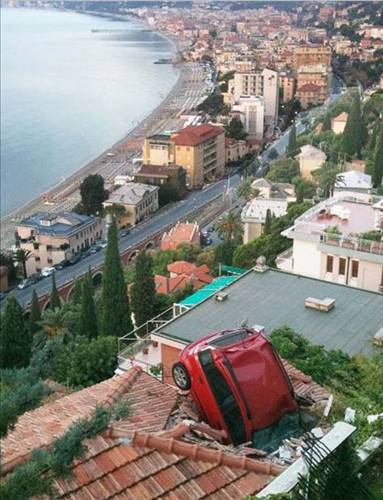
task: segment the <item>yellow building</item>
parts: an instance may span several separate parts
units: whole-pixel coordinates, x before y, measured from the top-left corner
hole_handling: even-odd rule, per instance
[[[321,64],[325,65],[327,67],[331,67],[331,48],[326,46],[306,46],[295,48],[294,53],[294,66],[297,70],[299,67],[304,65]]]
[[[344,112],[342,112],[342,113],[335,117],[331,119],[331,128],[333,132],[337,135],[343,133],[347,122],[348,117],[348,113]]]
[[[143,164],[152,165],[168,165],[174,162],[174,144],[169,135],[163,134],[158,134],[145,138],[143,149]]]
[[[301,148],[301,153],[296,157],[299,161],[300,175],[305,179],[312,181],[313,179],[312,172],[322,167],[326,160],[326,154],[321,150],[311,145],[306,145]]]
[[[294,96],[295,88],[295,79],[291,74],[285,73],[280,73],[279,78],[279,86],[282,90],[282,101],[284,102],[288,102],[292,100],[293,100]]]

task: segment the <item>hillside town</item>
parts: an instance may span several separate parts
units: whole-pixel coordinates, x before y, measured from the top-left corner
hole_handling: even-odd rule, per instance
[[[174,42],[174,60],[157,60],[157,64],[173,64],[181,74],[175,88],[156,112],[82,172],[4,222],[0,266],[1,498],[146,499],[287,499],[330,500],[383,498],[383,139],[383,7],[380,1],[330,2],[132,2],[83,2],[65,9],[142,22],[142,30],[158,32]]]

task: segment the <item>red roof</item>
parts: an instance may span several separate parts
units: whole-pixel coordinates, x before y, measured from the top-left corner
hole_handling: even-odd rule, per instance
[[[312,83],[308,83],[303,85],[297,90],[300,92],[316,92],[320,91],[321,87]]]
[[[196,126],[189,126],[183,129],[182,129],[172,136],[172,139],[176,145],[189,146],[195,146],[200,144],[211,138],[215,137],[221,134],[224,134],[224,130],[220,127],[207,123]]]

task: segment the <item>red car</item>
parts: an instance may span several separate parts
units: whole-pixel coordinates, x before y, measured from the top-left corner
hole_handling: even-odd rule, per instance
[[[235,445],[253,440],[255,431],[268,428],[279,421],[283,417],[296,411],[298,407],[290,380],[275,350],[264,335],[263,330],[241,328],[211,334],[187,346],[180,354],[180,361],[173,365],[172,372],[175,383],[182,390],[191,390],[191,396],[205,420],[214,428],[225,430],[231,442]]]

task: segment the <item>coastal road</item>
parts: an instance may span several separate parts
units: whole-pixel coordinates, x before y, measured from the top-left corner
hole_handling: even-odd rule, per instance
[[[131,247],[133,248],[140,243],[148,239],[157,233],[197,210],[224,193],[226,191],[228,180],[224,179],[211,185],[200,191],[191,192],[185,199],[169,208],[153,216],[146,221],[139,224],[133,228],[128,236],[119,240],[119,251],[123,252]],[[105,254],[105,250],[103,249],[97,253],[90,255],[74,265],[61,270],[56,271],[56,282],[59,287],[72,280],[77,278],[87,272],[88,268],[96,268],[103,264]],[[23,307],[27,306],[31,299],[32,289],[35,288],[38,296],[42,296],[48,293],[51,289],[51,278],[45,278],[33,286],[23,290],[15,289],[8,293],[14,295]],[[236,174],[230,178],[230,188],[236,188],[240,181],[240,176]],[[3,300],[0,307],[4,306]]]

